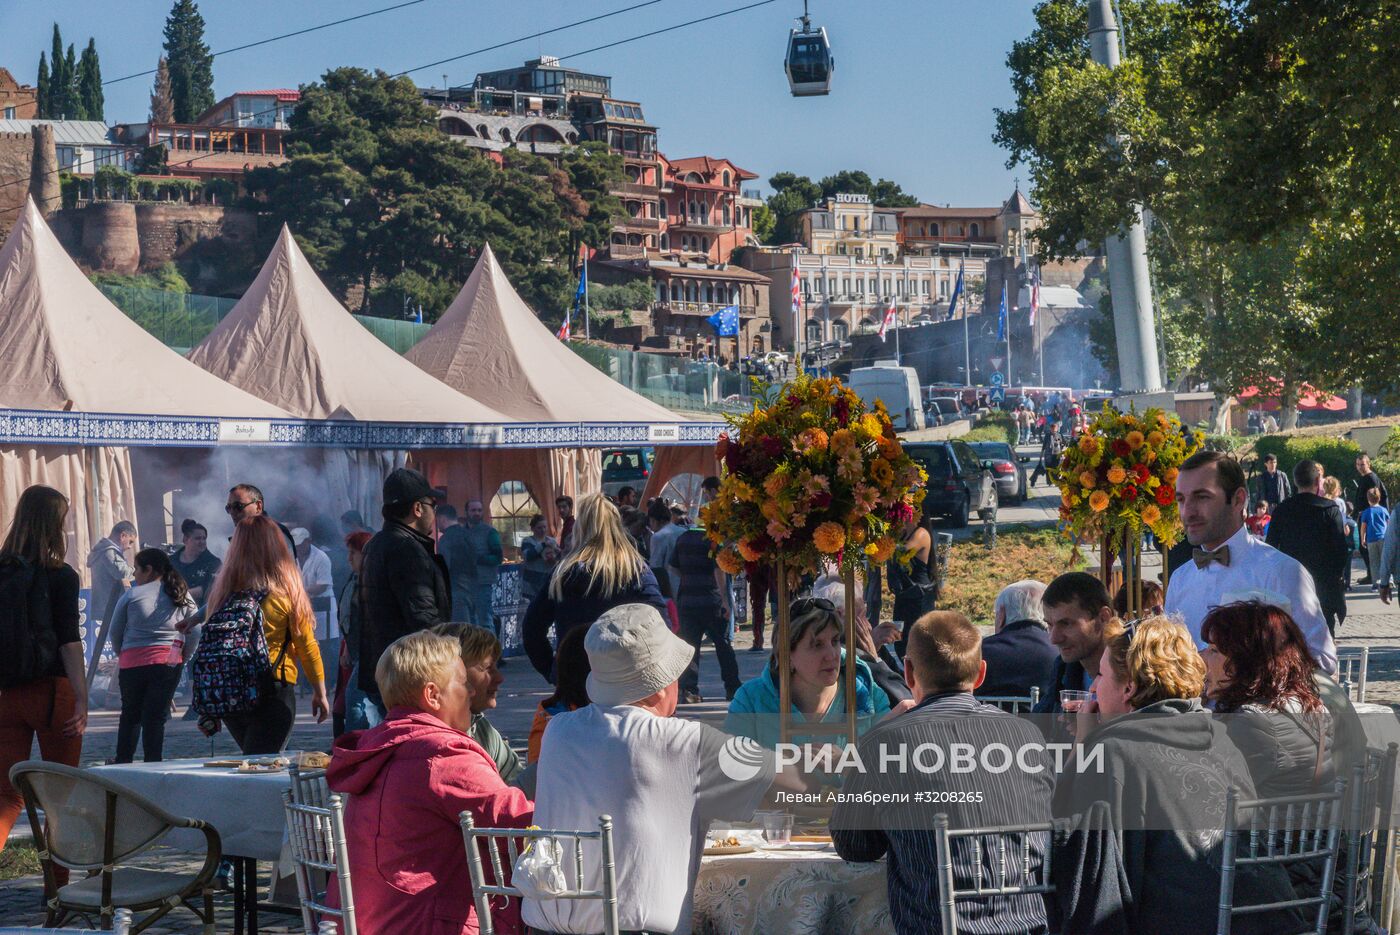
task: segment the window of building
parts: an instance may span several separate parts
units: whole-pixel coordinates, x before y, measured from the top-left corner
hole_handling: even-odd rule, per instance
[[[840,342],[844,342],[848,339],[849,333],[849,325],[843,320],[832,321],[832,334],[833,340]]]
[[[848,278],[843,280],[843,288],[842,290],[844,294],[851,294],[851,282]]]
[[[979,237],[979,226],[976,222],[970,225],[970,236],[975,237]]]
[[[893,294],[892,292],[891,279],[885,276],[884,281],[883,290],[882,294],[886,296]]]
[[[731,213],[729,205],[727,203],[722,206],[722,221],[725,226],[729,226],[731,222]]]
[[[815,281],[815,286],[817,294],[822,294],[824,290],[824,280],[819,277]],[[805,290],[808,280],[804,280],[804,290]]]
[[[948,284],[946,280],[940,280],[939,285],[939,298],[947,298],[948,294]]]
[[[710,239],[707,237],[701,237],[702,250],[708,252],[710,246]]]
[[[930,225],[930,236],[936,237],[940,235],[939,225],[935,223]]]
[[[524,537],[530,535],[529,521],[540,509],[522,481],[507,481],[501,485],[491,503],[490,512],[492,524],[500,534],[508,555],[519,546]]]
[[[830,294],[835,294],[836,290],[836,280],[832,278],[828,280],[827,292]]]
[[[810,319],[806,322],[805,329],[805,335],[807,344],[816,344],[821,342],[822,338],[822,332],[820,320]]]
[[[926,279],[920,279],[920,290],[922,295],[927,296],[929,295],[929,281]]]
[[[859,232],[860,230],[860,219],[858,215],[853,218],[853,227],[854,231]]]
[[[4,119],[11,120],[16,118],[16,108],[12,106],[8,106],[4,108]]]
[[[731,184],[731,175],[729,171],[725,170],[722,174],[722,181],[723,185],[727,187]]]

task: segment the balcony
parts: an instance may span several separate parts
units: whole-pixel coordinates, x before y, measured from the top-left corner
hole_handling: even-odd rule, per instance
[[[625,182],[615,187],[612,193],[617,195],[655,199],[659,196],[660,190],[656,186],[633,182]]]
[[[685,315],[709,317],[734,303],[714,303],[675,301],[653,303],[653,311],[664,312],[674,315]],[[755,313],[755,306],[749,305],[738,305],[740,318],[752,318]]]
[[[670,227],[704,233],[724,233],[733,229],[734,224],[712,223],[710,219],[682,217],[670,221]]]
[[[647,255],[647,250],[645,246],[639,245],[609,244],[608,249],[609,258],[620,260],[645,259]]]
[[[616,222],[614,226],[628,229],[650,231],[660,231],[660,220],[655,218],[649,218],[625,216]]]

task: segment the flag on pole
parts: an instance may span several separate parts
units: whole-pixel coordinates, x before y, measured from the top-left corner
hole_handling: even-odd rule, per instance
[[[1030,314],[1029,318],[1031,326],[1034,327],[1036,316],[1040,302],[1040,295],[1041,279],[1039,266],[1037,266],[1032,275],[1030,290]]]
[[[424,323],[423,310],[421,303],[416,308],[415,322],[420,324]]]
[[[883,318],[878,331],[879,337],[884,343],[887,330],[895,324],[897,313],[896,305],[891,301]]]
[[[571,340],[571,314],[566,312],[566,316],[557,333],[557,338],[562,341],[567,341]]]
[[[707,319],[708,323],[716,330],[717,336],[721,337],[736,336],[739,332],[739,310],[737,305],[730,305],[719,310]]]
[[[800,309],[801,293],[801,276],[800,269],[794,264],[792,277],[791,290],[791,305],[794,311]]]
[[[959,271],[951,297],[947,313],[945,320],[951,320],[955,317],[957,306],[959,300],[963,289],[964,273],[964,264],[960,263]]]
[[[997,340],[1002,341],[1007,340],[1007,318],[1008,314],[1006,281],[1003,277],[999,306]]]

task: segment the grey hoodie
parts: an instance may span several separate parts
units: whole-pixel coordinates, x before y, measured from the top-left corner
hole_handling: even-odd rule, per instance
[[[146,584],[134,586],[120,597],[114,609],[110,634],[113,651],[120,654],[122,650],[158,646],[171,646],[177,639],[193,646],[193,633],[183,633],[177,625],[197,613],[192,602],[177,608],[163,588],[160,579]]]
[[[104,622],[110,622],[112,613],[117,600],[125,589],[125,579],[132,577],[133,570],[126,560],[120,547],[109,538],[103,538],[95,544],[87,559],[87,566],[91,573],[92,612],[95,617]]]

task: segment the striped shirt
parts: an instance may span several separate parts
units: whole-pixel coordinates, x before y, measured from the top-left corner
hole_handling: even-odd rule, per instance
[[[1025,721],[975,700],[969,692],[949,692],[926,697],[916,708],[876,727],[862,737],[858,747],[865,772],[847,774],[831,824],[836,851],[846,860],[868,862],[888,855],[888,897],[895,929],[901,935],[940,933],[934,815],[947,814],[952,829],[1050,821],[1054,781],[1051,761],[1041,749],[1023,757],[1026,764],[1044,766],[1038,774],[1016,767],[993,774],[979,768],[969,772],[951,772],[950,761],[933,771],[934,757],[914,752],[924,743],[950,752],[955,744],[966,744],[979,755],[991,744],[1006,745],[1015,756],[1024,745],[1045,743],[1037,730]],[[1044,933],[1048,928],[1043,897],[1031,895],[962,901],[956,905],[959,933]],[[978,878],[989,884],[997,861],[991,848],[975,849],[972,838],[953,840],[953,876],[959,887],[970,887]],[[1037,881],[1048,841],[1043,831],[1030,844],[1030,868]],[[893,797],[882,805],[848,799],[847,794],[862,796],[868,793]],[[1013,865],[1007,872],[1006,885],[1025,883],[1022,868]],[[1008,838],[1008,855],[1021,853],[1020,835]]]

